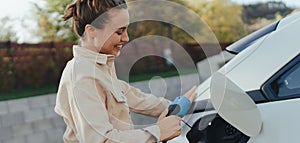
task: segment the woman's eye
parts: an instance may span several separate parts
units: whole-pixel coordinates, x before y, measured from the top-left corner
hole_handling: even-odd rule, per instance
[[[122,35],[123,33],[123,31],[118,31],[116,32],[118,35]]]

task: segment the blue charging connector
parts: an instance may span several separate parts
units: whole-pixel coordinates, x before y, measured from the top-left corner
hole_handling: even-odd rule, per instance
[[[181,117],[182,117],[187,113],[191,103],[190,104],[190,100],[186,97],[184,96],[180,96],[176,98],[171,104],[168,109],[169,110],[167,116],[171,115],[175,115]]]
[[[190,100],[186,97],[184,96],[180,96],[176,98],[170,105],[168,109],[168,114],[166,116],[172,115],[176,115],[177,116],[182,117],[187,113],[191,103],[190,104]],[[163,141],[163,143],[167,143],[167,141]]]

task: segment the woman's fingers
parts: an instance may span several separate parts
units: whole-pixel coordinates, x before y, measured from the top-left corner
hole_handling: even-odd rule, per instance
[[[187,92],[186,92],[185,96],[191,101],[189,102],[193,102],[194,99],[196,95],[196,92],[195,92],[197,88],[198,87],[194,86]]]
[[[160,137],[160,141],[169,140],[180,135],[181,133],[181,126],[180,121],[181,123],[181,118],[173,115],[171,115],[171,116],[163,118],[163,119],[157,122],[157,124],[160,130],[161,135]]]
[[[158,120],[159,121],[166,117],[166,116],[168,113],[168,108],[164,110],[159,117]]]

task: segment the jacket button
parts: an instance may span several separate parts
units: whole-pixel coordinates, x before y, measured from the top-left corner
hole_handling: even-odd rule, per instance
[[[122,100],[125,100],[125,97],[123,96],[121,96]]]

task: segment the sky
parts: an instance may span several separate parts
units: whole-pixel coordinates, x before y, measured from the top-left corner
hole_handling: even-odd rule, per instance
[[[0,0],[1,2],[0,8],[1,12],[0,13],[0,17],[8,16],[17,17],[21,17],[25,15],[30,13],[31,5],[32,2],[39,2],[43,0]],[[259,2],[263,2],[272,1],[270,0],[230,0],[239,4],[247,4]],[[296,7],[300,7],[300,0],[274,0],[277,1],[281,1],[285,2],[288,6]],[[16,4],[17,3],[19,4]]]
[[[1,12],[0,13],[0,17],[8,16],[11,17],[21,17],[25,15],[29,14],[32,7],[32,2],[41,1],[39,0],[0,0],[1,3],[0,8]]]
[[[38,38],[34,38],[31,33],[32,33],[31,29],[33,29],[38,26],[37,25],[36,21],[33,21],[33,4],[31,3],[35,3],[37,2],[42,5],[42,0],[0,0],[1,4],[0,5],[0,19],[4,17],[8,17],[12,19],[9,24],[9,25],[13,27],[13,31],[15,31],[19,40],[18,42],[21,43],[25,42],[36,43],[40,41],[40,39]],[[29,24],[30,28],[22,28],[26,26],[28,26]]]
[[[32,3],[34,3],[38,2],[39,4],[43,4],[43,0],[0,0],[1,4],[0,5],[0,18],[7,16],[13,19],[13,23],[15,31],[17,31],[17,36],[20,40],[19,41],[20,43],[29,41],[33,41],[34,42],[40,40],[38,39],[32,39],[32,35],[31,37],[29,29],[24,29],[22,25],[23,22],[27,25],[32,25],[32,27],[36,27],[36,23],[33,21],[28,20],[33,17],[32,16],[32,7],[33,9]],[[264,2],[271,1],[273,0],[230,0],[239,4],[250,4],[260,2]],[[285,2],[288,6],[293,7],[300,7],[300,0],[274,0],[277,1],[281,1]]]

